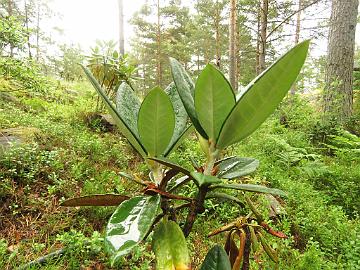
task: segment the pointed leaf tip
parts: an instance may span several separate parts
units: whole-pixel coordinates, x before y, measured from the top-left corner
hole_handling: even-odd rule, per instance
[[[200,123],[209,138],[215,141],[219,134],[221,128],[227,116],[235,105],[235,96],[230,84],[221,72],[217,68],[210,64],[208,64],[199,75],[195,85],[195,109]]]
[[[293,48],[281,57],[273,64],[251,82],[235,105],[222,126],[218,140],[217,147],[221,149],[238,142],[244,139],[256,130],[276,108],[282,100],[295,81],[305,61],[308,51],[310,41],[306,40]]]
[[[195,128],[200,134],[203,138],[209,139],[206,133],[201,126],[199,122],[198,118],[196,114],[194,102],[194,84],[190,77],[187,73],[182,65],[174,58],[170,58],[170,64],[172,76],[177,90],[186,111],[189,117]]]

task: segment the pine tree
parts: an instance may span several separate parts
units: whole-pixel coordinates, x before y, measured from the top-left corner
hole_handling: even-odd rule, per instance
[[[345,1],[337,0],[333,0],[332,5],[331,21],[329,37],[328,51],[326,71],[325,99],[324,110],[327,116],[333,117],[337,118],[339,122],[344,122],[347,118],[351,116],[353,100],[353,74],[354,60],[355,38],[355,32],[357,20],[359,0],[349,0]]]

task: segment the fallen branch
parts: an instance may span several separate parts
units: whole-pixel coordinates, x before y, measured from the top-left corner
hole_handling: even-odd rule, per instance
[[[19,267],[17,270],[23,270],[28,269],[32,267],[37,265],[46,263],[49,260],[56,257],[59,257],[65,253],[66,250],[67,249],[63,248],[48,254],[37,259]]]

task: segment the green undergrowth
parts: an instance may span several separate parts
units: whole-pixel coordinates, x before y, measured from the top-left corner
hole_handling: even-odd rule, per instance
[[[93,92],[88,83],[66,83],[53,81],[55,91],[52,98],[47,95],[16,95],[17,103],[0,101],[0,129],[24,127],[35,127],[40,131],[33,142],[13,148],[0,156],[0,269],[7,269],[24,264],[58,249],[65,248],[63,255],[50,261],[45,265],[29,269],[111,269],[103,247],[102,238],[105,225],[114,208],[110,207],[102,208],[63,208],[58,205],[62,200],[75,196],[99,193],[139,193],[139,187],[119,176],[120,171],[147,178],[146,167],[118,131],[106,132],[95,122],[90,125],[86,117],[97,107]],[[360,269],[360,233],[359,208],[360,184],[359,139],[336,127],[330,131],[325,127],[319,129],[320,116],[305,101],[297,100],[292,110],[285,106],[268,120],[258,131],[238,145],[227,150],[229,155],[251,156],[261,160],[259,169],[254,175],[237,180],[246,183],[259,183],[282,189],[288,193],[288,197],[281,201],[284,211],[277,219],[268,219],[271,226],[291,236],[285,240],[271,239],[272,247],[280,251],[280,269]],[[188,241],[195,269],[213,243],[224,243],[224,234],[208,238],[208,233],[241,215],[246,215],[249,210],[227,202],[218,203],[208,199],[207,209],[196,222]],[[123,260],[120,269],[150,269],[154,264],[154,257],[149,248],[151,237]],[[193,133],[170,158],[191,170],[190,157],[200,164],[204,161],[199,146],[191,140]],[[265,215],[269,211],[265,197],[258,195],[250,195]],[[260,254],[262,269],[274,269],[274,265],[267,259],[265,254]],[[189,195],[190,188],[184,186],[181,191],[185,195]],[[259,265],[252,261],[252,269],[259,269]]]

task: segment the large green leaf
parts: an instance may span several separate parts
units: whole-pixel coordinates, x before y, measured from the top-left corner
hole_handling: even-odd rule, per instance
[[[123,82],[119,87],[117,93],[116,102],[117,110],[119,114],[123,120],[130,129],[135,136],[139,139],[137,124],[138,114],[141,104],[139,99],[133,90],[127,83]]]
[[[201,266],[200,270],[231,270],[231,267],[229,259],[223,247],[216,245],[208,252],[202,265]]]
[[[202,136],[207,139],[208,138],[206,133],[201,126],[199,122],[198,118],[196,114],[194,102],[194,85],[192,81],[187,73],[181,64],[174,58],[170,58],[170,63],[172,74],[172,76],[176,86],[176,88],[184,106],[195,128],[200,134]]]
[[[289,51],[251,82],[247,87],[247,89],[237,102],[233,109],[228,116],[220,132],[218,140],[217,147],[221,149],[240,141],[255,131],[277,107],[296,79],[304,63],[307,53],[309,45],[309,40],[299,44]]]
[[[235,104],[235,96],[230,84],[221,72],[211,64],[208,64],[199,75],[195,85],[195,108],[198,119],[202,127],[205,131],[210,139],[216,140],[217,139],[221,128],[226,118],[234,106]]]
[[[253,158],[239,157],[230,157],[223,160],[217,165],[218,167],[218,173],[217,175],[219,178],[232,179],[243,176],[247,175],[255,171],[259,165],[259,161]]]
[[[92,195],[89,195],[81,197],[73,198],[65,201],[60,204],[62,206],[70,207],[85,206],[116,206],[123,202],[124,201],[129,199],[129,197],[127,196],[116,194],[96,194]]]
[[[169,144],[166,150],[165,149],[166,154],[165,155],[169,154],[171,150],[174,150],[174,147],[179,140],[182,136],[184,132],[187,128],[187,120],[188,116],[177,91],[176,87],[174,83],[171,83],[165,90],[165,91],[169,97],[172,103],[175,115],[175,126],[173,135]]]
[[[191,175],[194,179],[196,183],[200,186],[209,186],[213,184],[216,184],[221,183],[221,179],[218,178],[214,176],[210,175],[205,175],[199,172],[193,171],[195,172],[191,172]]]
[[[83,69],[88,78],[99,95],[105,104],[108,110],[116,123],[120,130],[128,140],[133,147],[142,155],[140,156],[147,157],[145,149],[137,137],[131,130],[131,129],[122,118],[112,103],[108,98],[105,93],[105,92],[97,81],[92,74],[86,67],[82,66]]]
[[[190,269],[191,259],[190,261],[189,253],[184,235],[178,224],[173,221],[167,221],[165,220],[159,224],[154,232],[152,248],[155,254],[156,258],[156,270],[185,270]]]
[[[141,141],[145,148],[149,156],[155,157],[163,155],[170,142],[173,135],[175,124],[175,117],[173,108],[170,99],[162,89],[158,87],[154,87],[146,96],[141,105],[138,117],[138,129]]]
[[[250,184],[216,184],[218,185],[214,185],[210,188],[215,189],[219,189],[217,188],[226,189],[232,189],[245,191],[261,193],[267,193],[275,195],[283,196],[287,196],[287,194],[283,191],[278,189],[265,187],[265,186]]]
[[[150,229],[154,221],[160,206],[160,195],[150,197],[148,196],[140,196],[134,197],[120,204],[109,220],[106,228],[105,243],[105,248],[112,256],[112,264],[116,263],[118,259],[128,253],[143,239]]]

